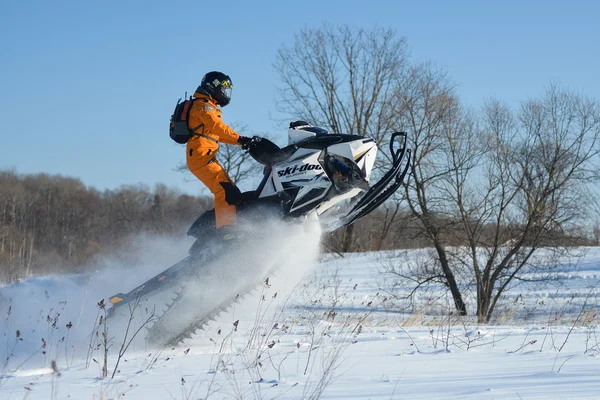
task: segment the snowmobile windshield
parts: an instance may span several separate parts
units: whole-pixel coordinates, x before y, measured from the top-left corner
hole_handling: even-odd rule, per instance
[[[315,133],[318,136],[328,134],[328,131],[322,128],[316,127],[303,127],[299,130]]]

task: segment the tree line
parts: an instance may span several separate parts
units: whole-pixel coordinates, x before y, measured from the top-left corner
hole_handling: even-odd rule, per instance
[[[132,236],[145,232],[160,235],[178,236],[184,234],[191,223],[202,211],[210,206],[209,199],[183,194],[160,183],[152,189],[143,185],[131,185],[112,190],[101,191],[85,185],[77,178],[43,174],[19,174],[11,170],[0,171],[0,283],[7,283],[37,275],[60,272],[79,272],[94,264],[98,256],[121,250],[126,250]]]

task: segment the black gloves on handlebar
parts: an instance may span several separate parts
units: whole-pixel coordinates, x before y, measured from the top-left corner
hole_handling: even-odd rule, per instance
[[[253,144],[261,142],[261,138],[257,136],[253,136],[252,138],[243,136],[238,137],[238,143],[242,145],[242,148],[247,149]]]
[[[243,136],[239,136],[238,141],[238,143],[242,145],[243,146],[245,146],[253,142],[253,138]]]

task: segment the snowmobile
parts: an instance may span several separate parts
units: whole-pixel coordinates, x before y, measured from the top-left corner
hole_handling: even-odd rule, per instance
[[[373,138],[349,134],[332,134],[321,128],[299,122],[291,124],[288,133],[288,145],[282,148],[266,138],[255,137],[244,148],[254,160],[264,167],[264,175],[256,190],[242,193],[237,211],[240,226],[259,226],[267,217],[299,224],[309,219],[318,220],[322,231],[330,231],[353,223],[373,211],[390,197],[400,186],[408,170],[411,150],[406,148],[406,132],[396,132],[391,135],[389,146],[391,168],[374,184],[370,184],[378,148]],[[191,279],[204,279],[207,273],[203,266],[216,260],[226,252],[225,246],[235,245],[236,241],[217,240],[214,209],[204,213],[192,224],[187,233],[195,239],[187,258],[125,294],[120,293],[109,298],[112,305],[109,311],[109,316],[114,314],[126,304],[144,297],[153,296],[155,292],[172,292],[174,287],[178,288],[158,322],[184,295],[185,282]],[[181,341],[180,335],[169,340],[175,343]],[[253,235],[241,228],[240,235]],[[193,320],[189,326],[199,326]],[[238,295],[233,293],[232,298]]]

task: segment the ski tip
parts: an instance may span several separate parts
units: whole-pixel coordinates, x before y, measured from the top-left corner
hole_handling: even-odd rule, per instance
[[[118,293],[118,294],[111,297],[110,298],[109,300],[112,305],[113,303],[113,305],[123,301],[123,299],[125,296],[124,294],[120,293]]]

